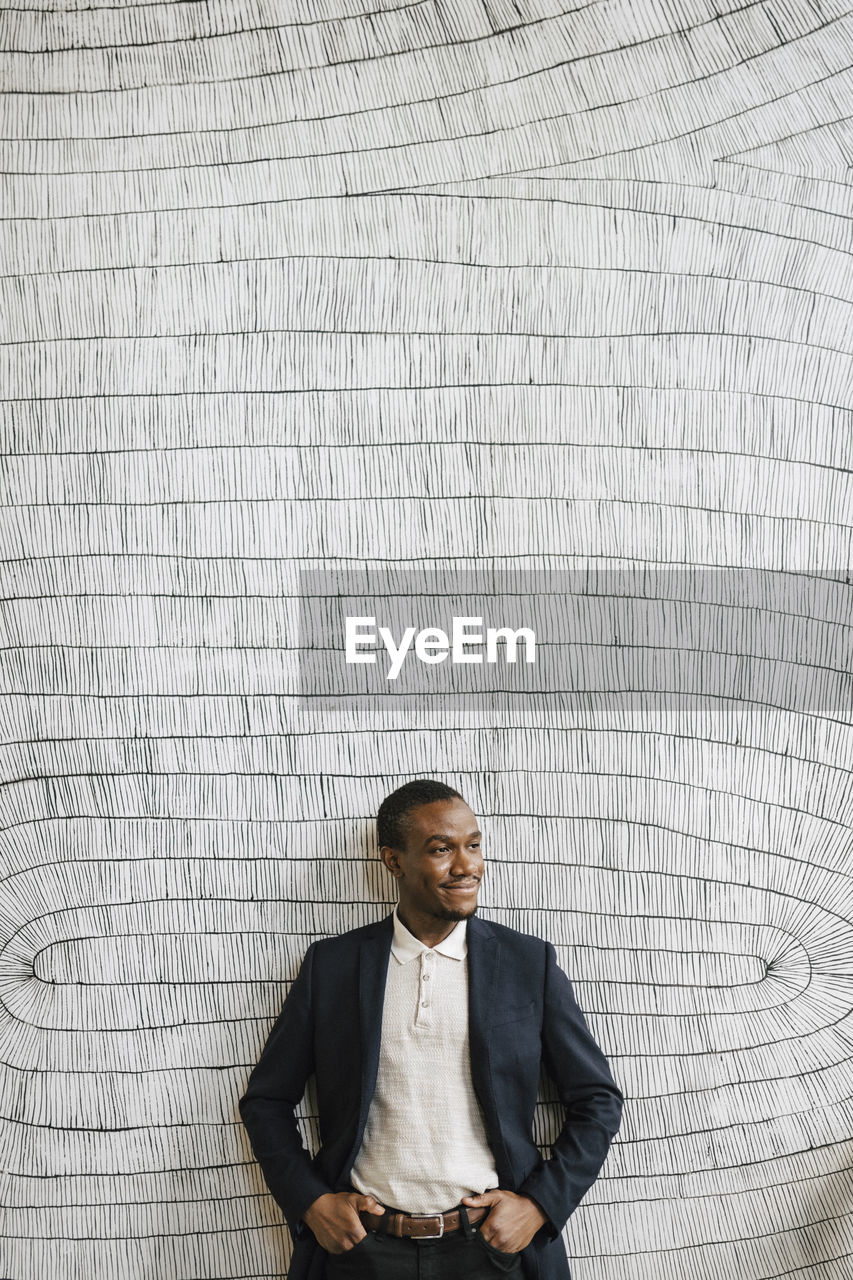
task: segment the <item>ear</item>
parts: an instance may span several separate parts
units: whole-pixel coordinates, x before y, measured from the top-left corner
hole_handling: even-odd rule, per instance
[[[401,851],[391,846],[380,846],[379,853],[380,857],[387,869],[395,879],[401,878],[403,874],[403,870],[400,861]]]

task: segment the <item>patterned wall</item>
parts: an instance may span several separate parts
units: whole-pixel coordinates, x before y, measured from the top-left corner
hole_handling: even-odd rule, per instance
[[[33,4],[0,9],[0,327],[2,474],[0,628],[0,1276],[7,1280],[264,1280],[287,1273],[288,1237],[251,1157],[235,1104],[307,942],[380,915],[390,891],[375,865],[371,818],[383,794],[410,775],[441,776],[462,789],[484,821],[491,860],[486,913],[553,939],[630,1101],[605,1173],[569,1224],[574,1280],[845,1280],[851,1273],[853,898],[850,677],[853,18],[834,0],[654,4],[654,0],[315,0]],[[513,714],[443,717],[429,704],[304,709],[298,697],[300,570],[701,568],[724,575],[735,594],[723,634],[708,641],[695,601],[684,607],[714,659],[735,660],[747,683],[654,704],[592,697],[578,710],[555,689]],[[751,624],[778,617],[821,633],[768,695]],[[741,570],[793,573],[779,605],[737,594]],[[629,658],[643,637],[628,633],[618,643]]]

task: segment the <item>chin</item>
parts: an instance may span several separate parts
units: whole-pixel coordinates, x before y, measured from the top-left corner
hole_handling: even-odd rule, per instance
[[[438,908],[435,913],[436,918],[448,921],[460,921],[474,916],[478,908],[478,904],[475,904],[469,908]]]

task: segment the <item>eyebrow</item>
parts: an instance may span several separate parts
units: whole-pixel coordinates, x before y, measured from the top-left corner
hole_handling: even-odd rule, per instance
[[[452,835],[446,834],[436,834],[428,836],[425,843],[429,843],[435,840],[439,840],[452,841]],[[476,830],[465,837],[469,839],[475,836],[480,837],[482,834],[480,830]]]

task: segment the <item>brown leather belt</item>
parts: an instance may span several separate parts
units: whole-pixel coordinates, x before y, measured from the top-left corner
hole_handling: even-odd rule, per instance
[[[400,1212],[390,1211],[386,1214],[375,1214],[365,1211],[360,1211],[359,1215],[362,1222],[367,1228],[400,1238],[407,1237],[417,1239],[439,1238],[459,1230],[462,1224],[459,1210],[455,1209],[447,1212],[429,1215],[411,1215]],[[488,1214],[488,1207],[466,1209],[469,1224],[473,1225],[481,1221]]]

